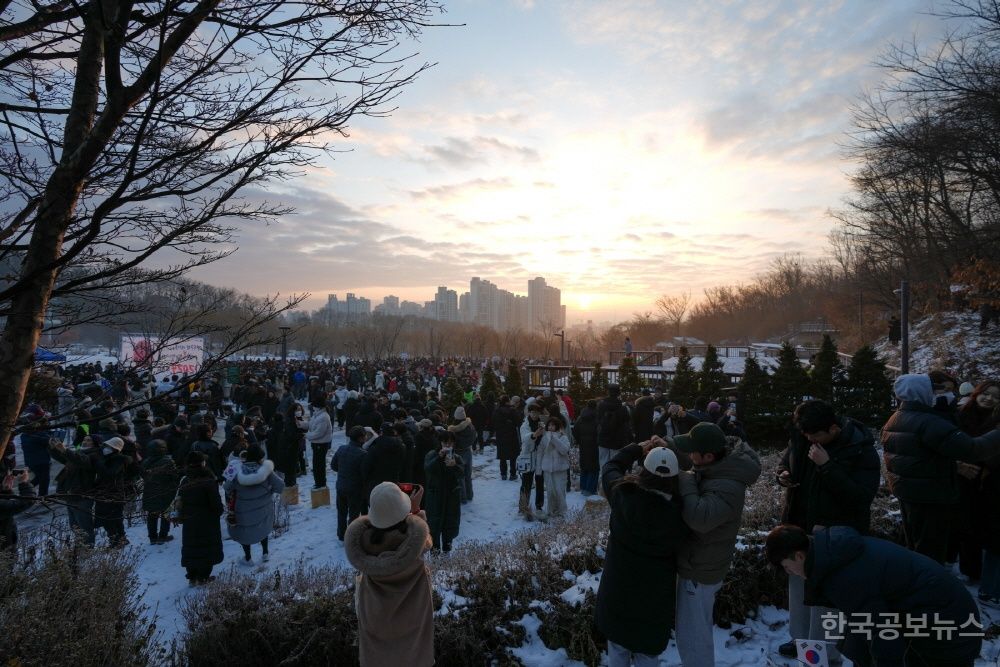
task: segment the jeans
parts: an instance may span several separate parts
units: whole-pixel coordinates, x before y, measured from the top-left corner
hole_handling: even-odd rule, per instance
[[[545,491],[544,477],[541,475],[537,475],[532,472],[521,473],[521,495],[526,496],[529,502],[533,481],[535,486],[535,506],[536,510],[541,511],[544,505]]]
[[[707,585],[680,577],[678,579],[676,625],[675,634],[679,656],[684,667],[714,667],[713,607],[716,593],[723,586],[721,582]]]
[[[981,594],[996,598],[1000,598],[1000,553],[998,553],[987,550],[984,556],[982,571],[982,576],[979,590]]]
[[[326,456],[330,449],[330,443],[312,443],[313,458],[312,463],[313,467],[314,487],[319,488],[325,487],[327,483],[326,474]]]
[[[581,472],[580,477],[580,484],[581,492],[583,492],[587,495],[595,495],[597,492],[599,472]]]
[[[339,540],[343,541],[347,526],[362,513],[367,511],[361,499],[362,493],[352,494],[347,494],[337,490],[336,495],[337,523],[337,536]]]
[[[634,664],[637,667],[657,667],[660,665],[659,656],[655,656],[632,652],[626,648],[608,640],[608,663],[609,667],[629,667]]]
[[[161,540],[168,536],[170,529],[170,524],[168,519],[159,512],[147,512],[147,524],[148,534],[150,541]]]
[[[87,543],[92,547],[95,543],[95,533],[93,509],[94,505],[93,499],[76,497],[66,501],[69,524],[72,530],[82,532]]]
[[[822,620],[824,614],[838,614],[837,610],[831,608],[818,606],[808,606],[804,604],[804,592],[805,580],[795,575],[789,575],[788,587],[789,629],[792,639],[807,639],[824,640],[827,646],[829,659],[831,664],[840,664],[842,660],[839,651],[835,648],[837,641],[827,637],[827,632],[823,629]]]

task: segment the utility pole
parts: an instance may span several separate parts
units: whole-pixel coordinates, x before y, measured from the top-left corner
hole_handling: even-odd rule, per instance
[[[287,360],[287,338],[290,327],[286,326],[279,327],[281,334],[281,357],[283,366]]]
[[[558,333],[554,333],[553,336],[560,337],[561,340],[560,345],[560,359],[561,363],[565,361],[565,330],[563,330]]]
[[[909,321],[910,299],[909,280],[902,280],[899,289],[900,294],[901,350],[901,374],[909,374]]]

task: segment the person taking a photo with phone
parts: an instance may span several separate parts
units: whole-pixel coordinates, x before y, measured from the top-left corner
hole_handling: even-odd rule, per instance
[[[461,518],[461,495],[465,464],[461,456],[456,455],[454,450],[455,440],[454,434],[446,431],[442,433],[438,447],[425,455],[424,462],[426,485],[424,503],[434,551],[450,552],[454,538],[459,534]]]

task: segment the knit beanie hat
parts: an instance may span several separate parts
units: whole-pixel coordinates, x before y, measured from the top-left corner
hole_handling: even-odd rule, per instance
[[[411,510],[411,500],[394,482],[382,482],[373,489],[370,496],[370,507],[368,515],[368,519],[375,528],[386,529],[404,520]]]
[[[466,419],[466,414],[463,406],[458,406],[454,412],[454,419],[460,421]]]
[[[103,444],[117,452],[121,452],[124,447],[124,441],[120,438],[116,437],[112,437],[105,441]]]
[[[961,396],[968,396],[972,394],[974,390],[973,385],[969,382],[963,382],[959,388],[959,392]]]

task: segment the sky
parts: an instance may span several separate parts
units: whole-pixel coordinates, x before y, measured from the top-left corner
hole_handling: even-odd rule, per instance
[[[911,41],[930,46],[943,29],[930,0],[781,1],[593,0],[451,0],[442,21],[460,25],[431,29],[403,48],[434,64],[396,99],[397,110],[387,118],[357,120],[337,148],[301,177],[269,188],[266,197],[297,209],[274,225],[242,227],[234,256],[194,272],[193,278],[259,295],[310,292],[309,309],[323,305],[327,294],[353,292],[379,303],[386,293],[420,302],[431,299],[439,284],[463,293],[474,275],[517,293],[527,293],[527,280],[539,275],[562,290],[569,322],[626,320],[634,312],[654,311],[657,295],[690,292],[697,298],[707,286],[748,281],[780,254],[824,255],[834,223],[828,212],[843,205],[852,166],[842,155],[854,102],[885,75],[873,63],[888,45]]]

